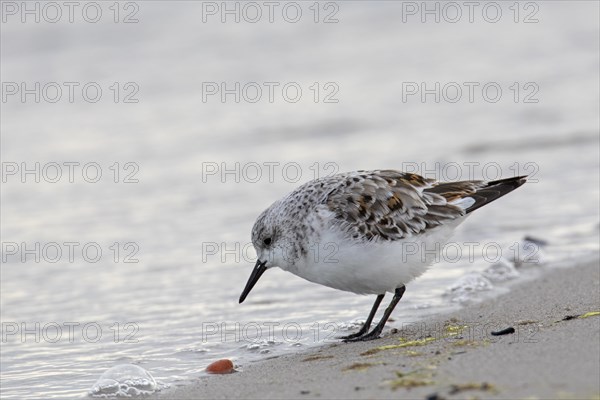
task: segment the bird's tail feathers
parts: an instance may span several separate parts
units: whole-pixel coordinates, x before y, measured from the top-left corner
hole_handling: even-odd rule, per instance
[[[527,176],[521,176],[517,177],[507,178],[494,181],[484,182],[483,185],[476,189],[475,193],[468,195],[468,198],[472,198],[474,200],[473,204],[466,208],[466,212],[467,214],[497,199],[514,190],[524,184],[526,181]]]

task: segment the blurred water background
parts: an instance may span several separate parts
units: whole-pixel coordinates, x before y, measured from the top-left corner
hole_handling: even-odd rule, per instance
[[[277,269],[266,273],[243,305],[236,304],[253,265],[249,233],[256,216],[273,201],[314,176],[359,169],[411,169],[440,179],[497,178],[530,173],[532,180],[516,192],[473,214],[453,239],[464,251],[457,262],[442,262],[412,284],[388,327],[398,327],[456,304],[444,292],[464,274],[490,267],[481,250],[487,242],[509,249],[528,235],[547,241],[543,263],[529,268],[540,272],[555,265],[574,266],[599,254],[599,50],[598,2],[561,2],[497,3],[502,13],[498,21],[486,2],[479,3],[469,23],[468,8],[458,2],[463,18],[440,5],[440,23],[430,14],[421,22],[420,3],[374,1],[278,3],[270,23],[267,6],[257,3],[263,14],[254,24],[255,10],[247,8],[237,24],[233,13],[221,22],[221,3],[186,1],[118,2],[117,24],[113,2],[99,2],[103,17],[95,24],[83,19],[81,2],[70,24],[66,6],[59,22],[25,20],[4,2],[1,41],[3,96],[1,107],[2,207],[1,317],[2,321],[1,396],[7,399],[83,397],[105,369],[128,362],[143,367],[164,385],[181,385],[201,375],[208,362],[229,357],[241,368],[249,362],[314,346],[332,337],[333,330],[356,329],[358,319],[365,318],[373,299],[314,285]],[[54,104],[56,85],[50,85],[37,103],[34,95],[10,94],[24,81],[31,88],[57,82],[64,92]],[[232,95],[210,94],[224,82],[230,90],[240,83],[240,102]],[[90,242],[103,251],[96,262],[80,250]],[[433,89],[440,82],[439,100],[410,90]],[[34,169],[40,163],[40,183],[22,168]],[[54,162],[62,167],[62,177],[54,184]],[[58,242],[63,257],[54,261],[56,248],[46,244]],[[65,82],[76,82],[72,103]],[[69,242],[76,242],[72,261],[66,252]],[[85,99],[80,88],[95,82]],[[477,242],[474,252],[468,253],[465,242]],[[74,167],[73,183],[69,182],[68,164]],[[35,261],[35,244],[40,244],[40,261]],[[91,103],[97,86],[103,97]],[[293,23],[297,7],[303,12],[298,22]],[[273,88],[273,102],[269,101],[268,84]],[[255,103],[257,85],[264,90]],[[468,97],[469,85],[474,88],[472,102]],[[463,92],[456,102],[457,85]]]

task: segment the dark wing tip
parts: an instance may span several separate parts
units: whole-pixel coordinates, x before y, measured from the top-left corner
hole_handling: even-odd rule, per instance
[[[518,177],[507,178],[499,180],[487,182],[484,186],[476,190],[475,194],[468,196],[475,200],[474,204],[465,211],[469,213],[499,198],[521,186],[526,182],[528,176],[520,176]]]

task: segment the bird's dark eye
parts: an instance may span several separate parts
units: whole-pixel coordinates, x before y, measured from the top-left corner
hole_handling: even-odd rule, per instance
[[[267,246],[269,246],[270,245],[272,241],[270,237],[266,238],[263,241],[263,243]]]

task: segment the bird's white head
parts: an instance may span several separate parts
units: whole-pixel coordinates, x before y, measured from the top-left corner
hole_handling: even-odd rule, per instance
[[[263,212],[257,219],[252,229],[252,243],[257,255],[259,261],[265,263],[267,268],[278,267],[285,269],[290,259],[286,255],[290,242],[288,235],[290,233],[285,224],[281,224],[272,206]]]
[[[257,219],[252,229],[252,243],[257,255],[257,260],[256,264],[240,298],[240,304],[244,300],[257,281],[268,268],[279,267],[285,270],[289,270],[293,265],[295,260],[298,256],[298,251],[297,246],[294,242],[294,234],[291,226],[291,221],[287,221],[281,218],[282,213],[278,209],[278,203],[275,203],[261,214]]]

